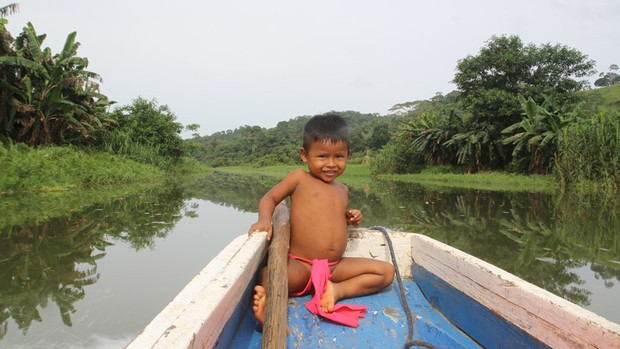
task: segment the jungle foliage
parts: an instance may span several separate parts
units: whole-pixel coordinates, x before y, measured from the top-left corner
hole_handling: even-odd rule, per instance
[[[600,87],[612,86],[613,85],[620,84],[620,74],[617,73],[620,68],[619,68],[617,64],[613,64],[609,66],[609,71],[606,73],[602,72],[599,74],[599,78],[594,83],[595,86]]]
[[[277,164],[292,164],[299,163],[299,152],[303,127],[311,116],[299,116],[286,121],[281,121],[273,128],[264,128],[257,126],[245,126],[232,130],[225,131],[202,137],[196,137],[190,141],[195,145],[189,149],[190,154],[202,162],[215,167],[249,164],[261,166]],[[400,117],[383,117],[376,114],[365,114],[353,111],[338,112],[348,123],[350,128],[351,148],[355,161],[362,162],[367,152],[377,151],[385,145],[397,130]]]
[[[587,92],[588,82],[584,78],[594,74],[594,61],[579,51],[562,45],[525,45],[518,36],[492,36],[476,55],[470,55],[458,61],[453,81],[457,89],[447,94],[438,93],[430,99],[396,104],[386,116],[349,111],[340,112],[350,125],[352,163],[371,163],[372,173],[412,173],[427,165],[464,172],[497,170],[530,174],[555,174],[565,183],[572,183],[568,176],[609,183],[618,183],[618,163],[600,144],[613,144],[614,133],[599,135],[603,126],[613,130],[620,107],[620,86],[617,82],[617,65],[611,65],[609,73],[600,73],[596,86],[608,86]],[[182,126],[167,106],[139,97],[129,105],[110,110],[114,103],[99,91],[101,76],[88,70],[88,60],[77,55],[76,33],[70,33],[61,52],[57,54],[42,46],[46,36],[38,34],[30,22],[15,39],[6,29],[6,19],[0,18],[0,140],[5,147],[15,143],[22,143],[34,148],[57,145],[102,151],[168,170],[179,166],[189,156],[209,166],[298,164],[302,128],[310,116],[300,116],[279,123],[273,128],[246,126],[188,140],[181,139]],[[578,166],[566,155],[583,149],[591,149],[590,155],[600,159],[598,174],[576,174],[569,166]],[[8,15],[17,8],[6,7]],[[186,129],[195,130],[197,125],[189,125]]]
[[[76,56],[80,45],[76,40],[76,31],[68,35],[63,48],[59,54],[53,55],[51,49],[41,47],[47,35],[38,35],[32,24],[28,23],[21,33],[14,40],[5,27],[6,19],[0,22],[0,120],[0,134],[8,137],[17,142],[23,142],[31,146],[73,143],[82,142],[94,130],[102,127],[106,124],[105,115],[106,108],[111,104],[107,97],[99,93],[100,75],[87,70],[88,59]]]
[[[24,144],[33,148],[52,146],[73,146],[86,151],[95,150],[123,156],[131,160],[169,170],[186,159],[187,146],[180,134],[183,126],[176,121],[176,116],[164,105],[159,106],[155,100],[149,101],[139,97],[129,105],[110,110],[114,102],[100,92],[101,76],[88,70],[88,59],[77,55],[80,43],[76,41],[76,32],[68,34],[61,53],[53,54],[51,49],[43,46],[46,35],[37,33],[32,23],[28,23],[17,37],[13,38],[6,28],[7,20],[0,17],[0,141],[5,148],[15,144]],[[17,7],[6,7],[2,13],[11,14]]]
[[[616,193],[620,185],[620,110],[614,113],[610,112],[606,113],[599,112],[584,122],[570,124],[563,134],[563,141],[560,143],[555,173],[559,181],[565,185],[593,182],[597,186],[611,189]]]
[[[399,131],[372,161],[372,173],[409,173],[417,171],[422,165],[445,165],[471,172],[498,170],[528,174],[555,174],[567,184],[568,167],[575,166],[572,170],[579,172],[580,168],[572,161],[569,165],[570,152],[580,152],[584,147],[591,150],[590,156],[600,159],[599,165],[602,173],[618,173],[619,166],[605,149],[598,137],[613,145],[614,129],[620,104],[620,89],[616,86],[587,91],[588,83],[584,78],[593,74],[594,61],[578,51],[561,45],[524,45],[517,36],[493,36],[476,56],[468,56],[458,62],[454,82],[458,89],[445,96],[439,95],[427,101],[408,102],[396,105],[392,111],[404,116],[405,121]],[[618,183],[618,175],[574,176],[570,177],[596,180],[605,177],[605,181]],[[564,167],[555,167],[560,158]],[[573,143],[577,137],[575,133],[579,133],[579,143]],[[602,128],[609,130],[601,136]]]
[[[63,191],[70,188],[124,183],[147,182],[161,181],[164,177],[164,172],[158,168],[135,162],[123,157],[110,154],[105,152],[85,150],[72,145],[34,148],[29,147],[22,143],[0,147],[0,195],[4,193]]]
[[[180,134],[183,129],[183,125],[175,121],[176,117],[167,105],[159,105],[155,99],[149,101],[139,96],[131,104],[116,109],[107,116],[115,126],[100,131],[93,140],[92,144],[101,150],[114,154],[122,155],[137,162],[151,164],[164,169],[169,169],[177,165],[186,154],[187,146]]]
[[[588,82],[582,78],[594,74],[595,62],[577,50],[560,45],[545,44],[538,46],[531,44],[525,45],[518,36],[493,36],[480,50],[479,54],[461,59],[457,65],[457,72],[453,80],[460,94],[459,102],[466,113],[462,115],[464,129],[452,138],[449,144],[462,154],[458,159],[458,163],[470,165],[474,170],[502,168],[512,165],[513,147],[503,141],[502,131],[522,120],[524,111],[519,95],[540,105],[546,102],[556,108],[575,104],[578,100],[577,92],[588,86]],[[543,168],[536,171],[543,172]]]

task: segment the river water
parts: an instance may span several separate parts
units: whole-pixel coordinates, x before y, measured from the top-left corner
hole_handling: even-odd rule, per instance
[[[0,348],[123,348],[221,249],[238,235],[245,234],[256,218],[256,206],[260,198],[278,179],[268,177],[235,175],[215,172],[192,180],[174,181],[158,186],[135,186],[36,196],[0,197]],[[472,254],[615,322],[620,322],[620,216],[618,198],[550,193],[498,192],[467,189],[432,188],[394,181],[374,181],[366,186],[351,187],[350,206],[363,210],[365,226],[381,225],[389,229],[423,233]]]

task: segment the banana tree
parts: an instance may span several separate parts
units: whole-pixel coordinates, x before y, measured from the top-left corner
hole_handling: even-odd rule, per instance
[[[502,144],[512,144],[514,148],[512,154],[513,165],[517,168],[527,168],[528,172],[541,173],[547,173],[552,170],[557,151],[562,140],[563,130],[567,125],[583,120],[579,117],[580,106],[573,107],[565,106],[560,109],[554,109],[551,100],[547,99],[542,105],[538,105],[531,97],[526,100],[523,96],[519,95],[519,101],[523,110],[524,116],[522,120],[502,130],[502,134],[508,135],[502,140]]]
[[[401,135],[410,140],[410,147],[415,153],[420,154],[426,163],[442,165],[456,163],[455,155],[449,148],[445,146],[445,142],[463,129],[463,120],[453,111],[448,115],[442,115],[433,111],[429,111],[423,113],[418,117],[404,124],[401,131]]]
[[[101,77],[95,73],[86,70],[88,63],[88,59],[76,56],[79,43],[75,41],[76,33],[70,33],[60,54],[52,55],[50,48],[40,49],[46,35],[37,35],[32,23],[28,23],[21,34],[14,41],[12,54],[6,54],[0,57],[0,65],[13,69],[12,82],[5,82],[3,87],[12,94],[11,107],[4,119],[4,129],[15,141],[22,141],[32,146],[64,143],[71,139],[88,137],[90,132],[102,127],[101,118],[110,104],[105,96],[98,92]]]
[[[12,3],[4,6],[0,7],[0,18],[3,18],[14,13],[16,13],[19,8],[19,5],[16,3]]]

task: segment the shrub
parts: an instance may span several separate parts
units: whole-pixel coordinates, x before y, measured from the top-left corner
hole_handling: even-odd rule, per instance
[[[609,189],[617,191],[620,181],[620,112],[608,113],[599,113],[585,123],[575,124],[565,129],[564,135],[555,169],[555,174],[560,183],[565,186],[582,181],[596,182]]]

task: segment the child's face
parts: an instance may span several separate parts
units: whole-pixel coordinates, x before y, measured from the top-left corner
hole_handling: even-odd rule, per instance
[[[308,151],[301,147],[300,154],[303,161],[307,164],[310,174],[323,181],[329,183],[344,173],[349,155],[349,146],[344,142],[333,143],[329,141],[323,141],[319,140],[311,143]]]

